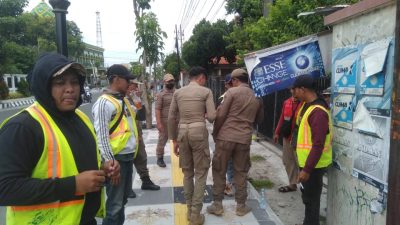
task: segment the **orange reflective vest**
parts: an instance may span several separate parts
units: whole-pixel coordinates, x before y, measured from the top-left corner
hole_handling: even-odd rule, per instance
[[[318,108],[324,111],[328,114],[329,120],[329,133],[326,135],[323,152],[320,159],[317,164],[315,168],[323,168],[329,166],[332,162],[332,127],[331,116],[329,111],[323,107],[319,105],[310,105],[302,117],[300,122],[300,114],[298,115],[296,123],[299,126],[298,130],[297,143],[296,149],[299,165],[302,168],[304,168],[307,159],[310,152],[312,148],[312,135],[310,126],[308,122],[308,118],[311,113],[314,109]],[[303,110],[304,105],[300,108],[299,113]]]
[[[122,151],[125,147],[128,141],[132,134],[132,130],[130,128],[127,116],[122,111],[122,106],[119,101],[110,95],[104,94],[101,97],[106,99],[112,103],[117,110],[116,114],[109,124],[110,130],[118,120],[121,114],[122,113],[122,118],[119,123],[117,127],[110,135],[110,142],[113,153],[115,155]],[[136,113],[132,108],[128,100],[124,98],[125,105],[129,112],[131,116],[133,129],[133,133],[135,136],[136,143],[136,147],[134,157],[135,159],[138,152],[138,130],[136,124]]]
[[[29,107],[25,109],[41,126],[44,135],[44,148],[41,156],[37,164],[33,170],[31,177],[40,179],[63,178],[77,175],[79,173],[76,165],[72,151],[65,136],[51,117],[43,107],[37,101]],[[79,224],[85,200],[83,195],[77,195],[79,199],[62,202],[58,201],[49,203],[23,206],[11,206],[7,207],[7,225],[34,224],[63,224],[68,225]],[[89,128],[93,136],[94,140],[96,140],[93,126],[88,117],[76,108],[75,112]],[[105,197],[102,190],[101,206],[97,215],[104,218],[105,208]],[[97,155],[98,167],[100,168],[101,159],[98,151],[96,151]],[[3,122],[4,125],[9,119]]]

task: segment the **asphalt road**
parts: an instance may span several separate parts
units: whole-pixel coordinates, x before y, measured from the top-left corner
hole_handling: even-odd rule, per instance
[[[79,109],[83,111],[86,115],[88,115],[91,120],[93,120],[91,113],[91,109],[94,102],[95,102],[99,95],[99,93],[93,93],[92,103],[85,103],[81,105]],[[26,107],[17,107],[19,108],[14,108],[10,109],[0,110],[0,124],[7,118],[11,116],[25,108]],[[6,212],[5,207],[0,207],[0,225],[5,225],[5,210]]]

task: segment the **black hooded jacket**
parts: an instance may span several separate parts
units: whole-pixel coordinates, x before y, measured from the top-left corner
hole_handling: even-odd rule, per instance
[[[75,176],[70,177],[51,179],[35,179],[30,177],[33,170],[38,162],[43,151],[44,143],[44,135],[39,123],[34,119],[25,110],[12,118],[0,129],[0,205],[7,206],[16,206],[48,203],[56,201],[68,201],[78,198],[75,195]],[[58,54],[53,53],[43,55],[38,59],[32,72],[28,77],[28,81],[32,92],[38,102],[46,109],[65,136],[73,153],[74,157],[79,173],[88,170],[98,170],[96,154],[96,142],[90,131],[81,119],[73,112],[60,112],[56,107],[51,95],[51,89],[50,85],[53,74],[66,65],[73,62]],[[80,224],[96,224],[94,217],[100,206],[100,192],[85,194],[85,203]],[[80,76],[81,93],[83,91],[84,77]],[[83,102],[80,98],[77,107]]]

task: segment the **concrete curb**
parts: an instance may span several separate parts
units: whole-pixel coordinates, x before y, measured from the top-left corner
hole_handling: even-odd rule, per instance
[[[266,207],[266,209],[265,209],[270,218],[269,219],[275,223],[277,225],[284,225],[283,223],[275,213],[267,202]],[[258,192],[249,181],[247,181],[248,189],[249,196],[254,199],[260,199],[260,195]]]
[[[17,107],[28,105],[32,104],[35,100],[35,98],[33,97],[29,97],[27,98],[23,98],[7,100],[0,100],[0,109],[14,108]]]

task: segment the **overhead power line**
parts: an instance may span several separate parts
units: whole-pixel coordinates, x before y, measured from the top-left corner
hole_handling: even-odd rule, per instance
[[[227,2],[224,0],[222,0],[222,4],[220,4],[219,8],[218,8],[210,20],[210,22],[214,21],[214,19],[216,16],[220,11],[225,4]]]
[[[207,14],[204,18],[207,18],[210,12],[214,6],[216,2],[216,0],[214,0],[214,1]]]

